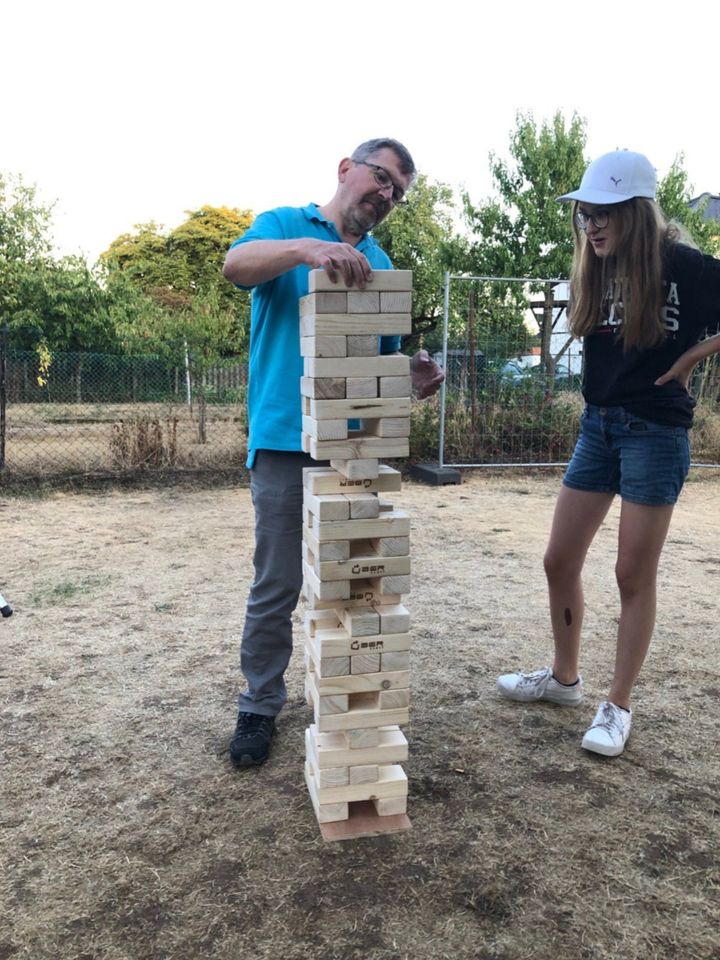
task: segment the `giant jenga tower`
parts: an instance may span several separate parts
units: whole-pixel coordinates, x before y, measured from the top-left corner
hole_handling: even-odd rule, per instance
[[[387,500],[387,495],[401,489],[401,473],[379,463],[379,457],[407,457],[409,450],[411,380],[407,355],[379,355],[379,336],[411,333],[411,271],[374,271],[373,279],[362,289],[331,283],[323,271],[311,271],[308,296],[300,300],[301,336],[304,376],[301,382],[304,448],[315,460],[330,461],[330,467],[308,468],[304,473],[304,530],[303,557],[305,614],[306,694],[315,719],[306,732],[306,781],[324,839],[341,839],[407,829],[407,778],[401,764],[407,757],[408,743],[399,726],[409,720],[409,614],[401,599],[410,590],[409,517]]]

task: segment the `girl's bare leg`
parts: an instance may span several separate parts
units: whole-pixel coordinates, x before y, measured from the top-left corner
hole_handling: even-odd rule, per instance
[[[617,638],[615,672],[608,699],[620,707],[629,708],[632,688],[638,676],[648,650],[655,622],[656,608],[656,583],[658,563],[669,527],[674,505],[652,506],[623,501],[620,519],[616,573],[621,599],[621,612]]]
[[[582,569],[588,549],[612,502],[614,495],[577,490],[563,486],[556,503],[550,539],[544,560],[545,570],[548,582],[551,620],[555,646],[553,669],[556,678],[563,683],[572,683],[578,678],[578,661],[580,637],[584,611],[584,602],[581,578]]]

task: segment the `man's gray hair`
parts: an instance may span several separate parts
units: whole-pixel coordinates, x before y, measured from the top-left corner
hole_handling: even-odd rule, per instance
[[[356,162],[365,161],[381,150],[388,149],[394,152],[400,162],[400,170],[405,175],[414,178],[417,172],[411,155],[405,146],[397,140],[389,138],[377,138],[362,143],[352,152],[351,159]]]

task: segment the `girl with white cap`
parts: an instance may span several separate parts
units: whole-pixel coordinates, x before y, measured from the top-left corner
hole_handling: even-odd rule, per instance
[[[569,326],[573,335],[584,338],[583,412],[580,435],[557,501],[545,563],[555,650],[553,666],[529,673],[506,674],[497,679],[499,692],[521,703],[540,700],[575,706],[584,698],[578,662],[584,607],[581,574],[587,551],[616,494],[622,498],[616,571],[621,604],[613,682],[581,744],[587,750],[613,757],[623,752],[631,727],[631,693],[649,647],[655,620],[657,567],[675,505],[690,464],[688,435],[695,403],[687,388],[695,364],[720,350],[720,335],[700,340],[707,330],[720,329],[720,262],[686,244],[676,227],[666,222],[656,202],[656,172],[645,155],[620,150],[600,157],[587,168],[579,189],[557,199],[572,202],[575,247],[570,288]]]

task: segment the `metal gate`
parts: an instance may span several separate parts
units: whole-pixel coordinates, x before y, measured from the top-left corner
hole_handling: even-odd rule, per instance
[[[567,332],[567,281],[560,279],[454,276],[445,274],[443,342],[442,355],[437,357],[447,374],[441,397],[439,456],[440,466],[479,467],[559,466],[566,463],[574,445],[581,404],[582,345]]]

